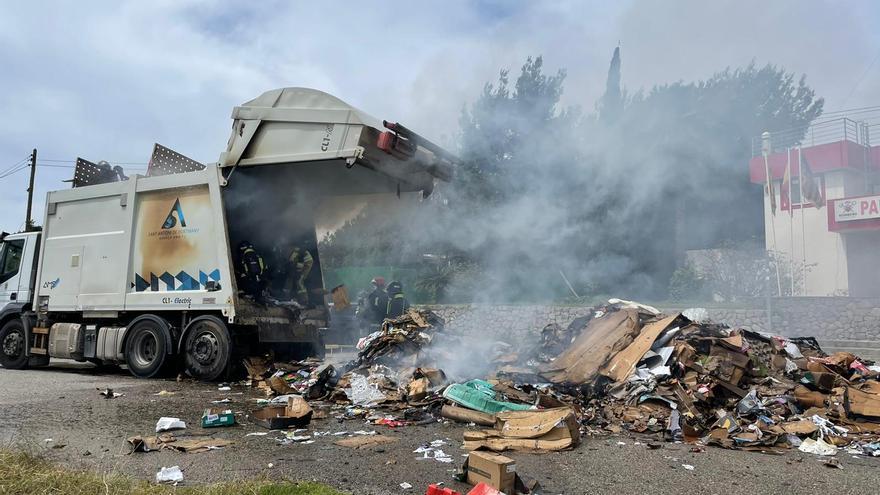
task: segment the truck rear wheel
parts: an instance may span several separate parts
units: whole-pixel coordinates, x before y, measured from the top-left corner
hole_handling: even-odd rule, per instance
[[[6,323],[0,330],[0,363],[4,368],[13,369],[23,369],[27,367],[28,363],[28,358],[25,353],[27,344],[24,328],[21,321],[17,318]]]
[[[125,350],[125,359],[130,372],[138,378],[151,378],[161,373],[167,359],[168,350],[166,346],[166,340],[163,330],[158,322],[152,319],[143,319],[130,328],[126,337]]]
[[[197,379],[210,381],[218,379],[226,370],[230,360],[231,349],[230,344],[231,339],[226,325],[216,317],[210,316],[202,316],[192,320],[185,331],[185,336],[183,344],[183,351],[185,362],[185,368],[188,374]]]

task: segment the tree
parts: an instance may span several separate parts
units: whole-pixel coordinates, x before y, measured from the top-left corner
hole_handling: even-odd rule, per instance
[[[619,118],[624,106],[624,100],[621,87],[621,70],[620,47],[618,46],[614,50],[610,64],[606,81],[606,89],[599,106],[599,116],[602,121],[609,124],[615,123]]]
[[[805,80],[770,64],[759,69],[754,63],[739,69],[725,69],[704,81],[657,86],[626,101],[621,117],[615,123],[600,119],[586,122],[585,132],[602,140],[590,144],[597,157],[596,171],[616,194],[607,195],[610,208],[627,213],[616,217],[620,222],[636,225],[636,229],[620,229],[610,237],[614,245],[599,248],[621,250],[613,246],[626,246],[619,254],[631,260],[636,271],[647,275],[659,295],[686,250],[717,247],[727,241],[763,240],[762,190],[749,182],[750,140],[766,129],[805,128],[822,112],[823,101],[806,84]]]
[[[511,90],[508,69],[501,70],[496,84],[488,83],[484,86],[482,94],[469,110],[465,107],[460,118],[460,149],[463,162],[460,171],[461,175],[458,185],[459,199],[465,198],[483,203],[488,202],[496,203],[522,191],[522,183],[512,177],[525,171],[536,164],[532,163],[534,138],[550,131],[562,118],[557,108],[566,71],[560,69],[554,77],[543,74],[543,58],[539,56],[535,58],[528,57]]]

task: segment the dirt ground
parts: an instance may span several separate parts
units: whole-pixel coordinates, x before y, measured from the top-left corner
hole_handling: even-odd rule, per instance
[[[447,443],[441,448],[459,463],[462,459],[461,438],[466,426],[450,423],[392,428],[364,424],[361,420],[320,419],[312,421],[308,433],[370,430],[399,439],[394,443],[359,451],[333,444],[340,436],[316,436],[311,444],[280,445],[275,439],[282,436],[252,423],[245,416],[256,407],[251,399],[259,397],[253,390],[233,385],[230,392],[218,391],[217,384],[135,379],[123,371],[105,373],[78,363],[60,363],[45,369],[18,371],[0,369],[0,446],[37,452],[63,465],[103,472],[119,472],[149,480],[161,466],[179,465],[184,471],[186,484],[266,476],[274,479],[315,480],[355,494],[422,494],[429,483],[442,482],[464,493],[470,488],[451,479],[455,465],[422,458],[412,450],[437,439]],[[857,458],[841,452],[837,456],[843,469],[826,468],[817,457],[794,451],[782,456],[709,448],[704,452],[691,453],[688,445],[664,444],[661,450],[649,450],[646,437],[611,436],[586,438],[575,451],[544,454],[509,453],[517,462],[517,471],[539,480],[545,494],[627,493],[778,493],[867,494],[880,492],[880,458]],[[232,440],[234,445],[221,450],[191,455],[166,451],[128,455],[125,440],[128,436],[153,434],[158,417],[179,416],[189,427],[175,435],[205,435]],[[228,397],[234,402],[227,405],[237,413],[238,426],[203,430],[198,424],[202,413],[211,401]],[[124,396],[109,401],[100,396],[97,389],[110,387]],[[168,396],[153,395],[163,390],[177,392]],[[414,487],[405,491],[398,484],[410,483]],[[264,436],[245,436],[252,432],[269,433]]]

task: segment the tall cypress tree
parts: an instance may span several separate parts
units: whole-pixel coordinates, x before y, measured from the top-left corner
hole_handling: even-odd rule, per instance
[[[617,121],[622,112],[623,106],[623,100],[621,86],[621,69],[620,48],[619,46],[614,49],[607,76],[606,83],[606,90],[601,100],[599,115],[600,120],[606,123],[612,124]]]

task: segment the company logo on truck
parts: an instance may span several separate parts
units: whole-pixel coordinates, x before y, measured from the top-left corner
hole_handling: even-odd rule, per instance
[[[179,198],[177,198],[172,208],[168,214],[161,228],[165,230],[174,228],[179,220],[181,228],[185,228],[187,226]],[[177,218],[175,218],[175,213],[177,214]]]
[[[155,238],[161,241],[165,241],[181,239],[186,239],[189,235],[199,234],[199,228],[188,226],[180,199],[181,198],[177,197],[159,229],[151,231],[147,234],[149,238]]]
[[[146,192],[138,197],[137,231],[132,263],[133,268],[129,287],[135,292],[195,291],[218,288],[222,277],[219,268],[217,240],[214,235],[214,223],[218,214],[210,200],[211,196],[207,185]]]
[[[44,282],[42,286],[45,289],[54,289],[58,286],[60,282],[60,278],[56,278],[55,280],[49,281]]]

